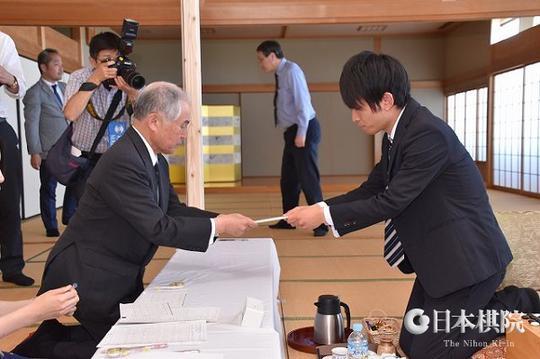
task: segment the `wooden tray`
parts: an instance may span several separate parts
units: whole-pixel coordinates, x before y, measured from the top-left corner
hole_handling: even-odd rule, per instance
[[[299,351],[309,353],[316,354],[316,347],[320,345],[314,342],[314,326],[299,328],[288,333],[287,338],[287,342],[290,347]],[[346,327],[345,332],[345,338],[353,331]]]

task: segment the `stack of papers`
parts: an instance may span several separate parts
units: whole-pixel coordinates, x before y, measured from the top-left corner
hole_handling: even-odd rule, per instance
[[[188,344],[197,344],[207,340],[207,329],[205,321],[190,321],[186,322],[179,322],[146,324],[120,325],[114,325],[98,345],[98,348],[107,347],[126,347],[141,346],[162,343],[172,344],[177,343]]]
[[[120,320],[110,330],[98,345],[99,348],[131,348],[159,344],[168,344],[197,345],[207,340],[207,322],[217,322],[221,309],[217,307],[199,307],[187,308],[183,306],[186,295],[186,289],[163,290],[151,289],[142,293],[134,303],[120,304]]]
[[[128,304],[120,304],[120,319],[118,323],[124,324],[131,323],[149,323],[172,322],[185,321],[204,320],[208,322],[217,322],[221,308],[215,307],[195,307],[191,308],[176,306],[168,302],[145,303],[144,306],[137,302]]]

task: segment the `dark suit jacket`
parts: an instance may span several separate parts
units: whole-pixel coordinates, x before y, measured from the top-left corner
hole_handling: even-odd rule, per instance
[[[513,257],[505,238],[496,221],[489,202],[482,178],[474,162],[451,128],[411,98],[399,122],[390,154],[388,154],[388,138],[384,136],[382,157],[369,176],[367,181],[358,188],[346,194],[327,200],[336,231],[342,235],[369,226],[392,217],[407,258],[418,279],[429,295],[437,298],[480,282],[505,269]]]
[[[161,181],[159,205],[156,198],[157,183],[150,157],[142,139],[133,128],[129,128],[124,136],[115,143],[101,158],[88,180],[86,189],[75,214],[65,231],[53,248],[47,260],[40,292],[72,283],[79,283],[77,290],[80,298],[75,317],[98,341],[119,317],[119,303],[133,302],[143,290],[142,280],[145,268],[160,245],[202,252],[207,250],[211,233],[211,223],[209,219],[217,214],[181,204],[169,181],[167,162],[162,155],[158,155]]]
[[[29,154],[39,154],[45,159],[49,150],[56,142],[68,125],[64,115],[63,109],[58,102],[50,86],[41,79],[27,91],[23,100],[24,106],[25,128],[27,144]],[[65,93],[66,84],[62,82],[58,82],[59,91]]]

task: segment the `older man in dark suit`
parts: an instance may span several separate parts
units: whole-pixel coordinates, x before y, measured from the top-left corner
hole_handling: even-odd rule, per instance
[[[25,127],[28,152],[31,157],[31,166],[40,172],[40,206],[41,216],[48,237],[55,237],[59,236],[58,226],[56,216],[56,193],[57,181],[47,169],[45,165],[48,151],[54,144],[65,130],[68,124],[63,112],[66,83],[61,81],[63,73],[62,59],[57,50],[47,48],[38,55],[37,61],[41,76],[40,80],[28,90],[23,100],[24,105]],[[64,195],[62,217],[62,223],[67,225],[76,208],[76,199],[69,185]]]
[[[480,311],[540,311],[540,301],[535,290],[512,287],[496,292],[504,276],[506,267],[513,257],[494,216],[482,179],[474,162],[449,126],[411,98],[408,76],[403,66],[395,58],[366,51],[352,57],[345,65],[340,80],[341,95],[345,103],[352,111],[352,120],[363,132],[372,135],[385,130],[381,160],[360,187],[348,193],[309,207],[298,207],[287,213],[289,223],[302,228],[313,228],[324,222],[330,225],[335,236],[340,236],[386,220],[384,257],[388,264],[406,273],[416,273],[417,277],[413,287],[407,310],[420,309],[431,319],[429,325],[423,326],[407,321],[401,334],[400,343],[406,354],[412,359],[465,358],[482,348],[469,343],[487,343],[500,334],[494,330],[482,331]],[[438,311],[444,319],[448,309],[453,321],[465,311],[467,320],[480,326],[473,329],[456,326],[447,331],[434,315]]]
[[[160,245],[202,252],[206,251],[218,235],[237,236],[256,226],[255,221],[239,214],[220,215],[184,205],[179,200],[168,178],[168,164],[162,153],[171,154],[187,135],[190,118],[190,105],[184,92],[175,85],[163,82],[152,84],[142,91],[134,107],[134,124],[119,141],[105,153],[91,175],[77,211],[66,230],[52,250],[47,261],[40,293],[64,283],[78,283],[79,304],[74,316],[82,325],[74,327],[64,327],[55,321],[44,322],[34,336],[15,349],[16,353],[32,357],[63,358],[87,358],[91,356],[97,344],[119,317],[119,303],[133,302],[143,290],[142,278],[146,267]]]

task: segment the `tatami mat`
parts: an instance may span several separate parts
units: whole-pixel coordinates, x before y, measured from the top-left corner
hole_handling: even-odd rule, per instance
[[[312,231],[292,230],[273,230],[264,225],[246,234],[245,237],[269,237],[274,238],[280,260],[281,272],[280,295],[283,321],[286,333],[296,328],[313,325],[316,308],[313,304],[321,294],[335,294],[350,306],[353,320],[358,320],[370,314],[383,313],[398,318],[402,317],[413,282],[414,276],[406,276],[388,267],[381,255],[383,248],[383,224],[381,223],[336,239],[329,233],[324,237],[313,237]],[[231,192],[214,188],[205,194],[206,208],[213,211],[228,213],[238,212],[256,219],[281,215],[281,203],[278,178],[268,180],[253,180],[259,187],[251,187],[243,193],[240,187]],[[47,238],[40,217],[23,221],[24,253],[27,264],[24,271],[36,280],[36,285],[29,288],[17,287],[11,284],[0,282],[0,300],[30,299],[37,292],[46,259],[57,238]],[[496,210],[540,210],[540,200],[505,193],[489,191]],[[175,252],[174,248],[161,247],[145,270],[144,283],[149,283]],[[34,324],[0,340],[0,349],[9,350],[37,328]],[[346,183],[342,180],[335,186],[326,186],[325,196],[329,197],[342,193],[340,189],[354,188],[354,182]],[[315,359],[314,355],[288,349],[289,359]],[[73,323],[73,318],[66,318],[64,322]]]

